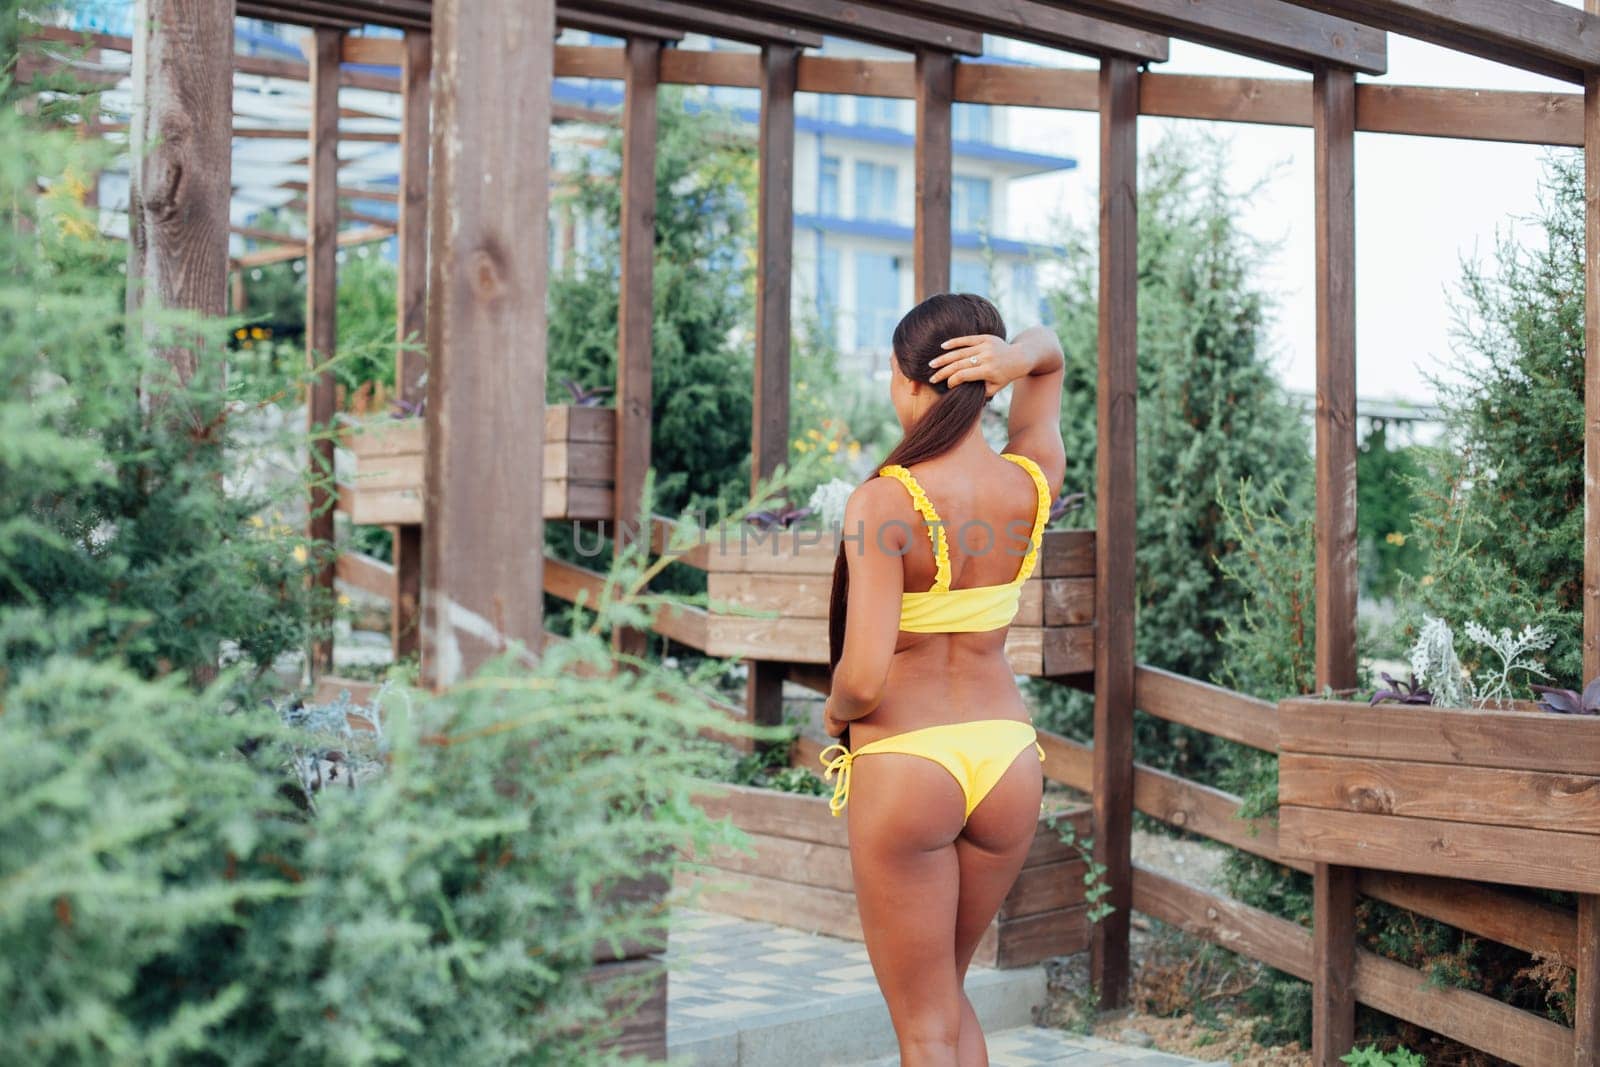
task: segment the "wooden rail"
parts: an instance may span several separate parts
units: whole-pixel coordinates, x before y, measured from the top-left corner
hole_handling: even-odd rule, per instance
[[[1474,90],[1365,83],[1356,87],[1356,130],[1362,132],[1579,147],[1584,144],[1583,97],[1581,93]],[[1138,111],[1142,115],[1310,128],[1311,124],[1311,84],[1306,80],[1141,73]],[[953,97],[956,102],[1083,111],[1098,110],[1097,75],[1093,70],[1051,69],[957,61]],[[915,95],[914,63],[903,60],[800,56],[797,90],[910,99]],[[759,88],[759,54],[672,49],[660,54],[660,79],[662,83]],[[626,67],[622,47],[562,46],[556,48],[555,75],[623,80]],[[240,73],[307,81],[307,64],[237,55],[234,69]],[[32,36],[37,40],[74,44],[85,41],[109,51],[131,51],[129,38],[43,27]],[[401,66],[402,40],[347,38],[373,64],[372,55],[386,55],[385,65]],[[402,89],[400,77],[345,70],[340,84],[397,93]]]

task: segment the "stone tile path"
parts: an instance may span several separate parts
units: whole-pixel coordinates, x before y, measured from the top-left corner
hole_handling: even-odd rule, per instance
[[[862,944],[768,924],[681,908],[674,911],[668,943],[668,1052],[674,1063],[704,1067],[820,1067],[828,1065],[890,1067],[896,1063],[894,1034]],[[1019,1067],[1063,1063],[1076,1067],[1177,1067],[1200,1062],[1032,1025],[1032,1008],[1045,1000],[1045,978],[1041,967],[1000,970],[972,968],[965,986],[987,1034],[992,1067]]]

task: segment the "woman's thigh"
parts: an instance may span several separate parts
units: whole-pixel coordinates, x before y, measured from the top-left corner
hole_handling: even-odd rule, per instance
[[[961,829],[965,804],[961,789],[947,770],[928,759],[903,753],[873,753],[853,763],[848,811],[852,875],[869,958],[900,1037],[955,1037],[960,1021],[960,982],[956,964],[955,932],[960,873],[954,842]]]
[[[1033,840],[1037,828],[1042,791],[1042,773],[1035,750],[1031,744],[1020,753],[1004,775],[978,805],[955,843],[959,873],[959,888],[955,926],[955,938],[958,973],[963,979],[979,942],[1016,881]]]

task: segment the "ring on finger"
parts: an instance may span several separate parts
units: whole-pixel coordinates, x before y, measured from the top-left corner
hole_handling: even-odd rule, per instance
[[[975,354],[974,356],[970,356],[968,361],[971,365],[975,366],[979,364],[979,359]]]

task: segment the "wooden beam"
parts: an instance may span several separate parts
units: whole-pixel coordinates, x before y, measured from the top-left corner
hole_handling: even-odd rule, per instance
[[[759,120],[759,163],[755,351],[751,476],[752,488],[787,464],[790,425],[791,262],[793,246],[793,199],[795,132],[794,106],[798,69],[798,49],[785,43],[764,46],[761,57],[761,102]],[[752,722],[770,725],[782,722],[783,663],[749,660],[745,704]]]
[[[982,54],[982,34],[937,21],[870,6],[856,0],[691,0],[699,6],[793,23],[815,31],[911,52],[929,48],[976,56]]]
[[[1096,610],[1093,783],[1095,861],[1103,865],[1110,890],[1104,902],[1115,909],[1093,929],[1091,975],[1103,1008],[1122,1007],[1128,994],[1130,917],[1132,905],[1131,833],[1133,804],[1134,620],[1135,616],[1137,324],[1137,160],[1138,70],[1133,60],[1107,57],[1100,69],[1100,239],[1096,489],[1099,513],[1096,562]]]
[[[629,39],[647,37],[658,41],[681,41],[684,36],[683,30],[639,18],[621,17],[588,10],[574,10],[566,4],[557,7],[557,23],[559,28],[577,30]]]
[[[423,675],[429,685],[450,686],[516,642],[530,663],[542,646],[543,482],[528,473],[543,471],[543,434],[526,432],[531,415],[537,426],[545,409],[549,146],[555,24],[553,0],[437,0],[434,10],[433,178],[429,220],[430,276],[427,322],[430,359],[426,414]]]
[[[299,243],[246,253],[230,260],[230,269],[248,269],[305,258],[309,251],[309,244]],[[392,222],[381,225],[371,226],[358,230],[349,230],[338,233],[336,243],[341,248],[386,240],[394,235],[395,231]]]
[[[952,107],[955,61],[951,53],[926,50],[919,52],[916,59],[916,125],[914,155],[915,183],[915,217],[913,240],[914,292],[917,302],[950,289],[952,228],[951,201],[953,146]]]
[[[1287,0],[1295,5],[1328,15],[1345,18],[1458,51],[1572,82],[1582,84],[1585,72],[1600,69],[1600,16],[1553,0]]]
[[[334,543],[334,451],[333,424],[336,414],[336,378],[329,364],[336,354],[338,199],[338,94],[343,30],[321,26],[314,31],[311,62],[311,99],[307,230],[306,339],[308,365],[313,372],[309,387],[307,411],[312,488],[309,506],[307,536],[329,556],[313,577],[314,586],[332,601],[335,574]],[[310,665],[312,678],[333,670],[333,645],[330,635],[313,642]]]
[[[1308,70],[1320,63],[1332,63],[1371,75],[1386,72],[1386,44],[1384,34],[1349,20],[1304,10],[1272,0],[1135,0],[1045,0],[1057,6],[1241,54]]]
[[[143,28],[133,43],[131,144],[127,308],[136,315],[142,307],[195,311],[212,317],[226,314],[231,154],[231,114],[209,103],[231,93],[232,3],[205,0],[141,0],[134,24]],[[196,372],[203,353],[198,340],[160,349],[180,383],[187,384]],[[153,321],[144,328],[148,337],[156,335]]]
[[[623,126],[617,369],[616,376],[616,445],[614,455],[614,546],[618,551],[649,535],[640,499],[651,461],[653,282],[657,200],[656,175],[657,105],[661,41],[649,37],[633,37],[627,41]],[[643,655],[648,645],[646,632],[625,627],[613,633],[614,646],[626,655]]]
[[[1582,663],[1584,680],[1600,676],[1600,70],[1586,70],[1584,84],[1585,174],[1585,460]],[[1600,1066],[1600,893],[1581,894],[1578,901],[1578,962],[1576,970],[1575,1037],[1575,1063],[1588,1067]],[[1600,13],[1600,0],[1586,0],[1586,11],[1591,17]]]
[[[427,356],[425,349],[427,300],[429,111],[431,106],[432,38],[428,31],[409,30],[401,43],[402,95],[397,270],[397,298],[396,399],[413,410],[425,400]],[[391,618],[391,647],[396,660],[420,655],[423,548],[423,527],[409,524],[393,528],[393,550],[396,596]]]
[[[678,27],[719,38],[761,45],[772,43],[818,48],[823,45],[821,34],[802,29],[792,22],[757,19],[725,10],[712,11],[698,5],[677,0],[582,0],[584,8],[619,16],[647,16]]]
[[[1117,55],[1143,62],[1165,62],[1170,51],[1166,37],[1030,0],[1007,0],[1003,3],[975,3],[970,0],[865,0],[868,5],[886,7],[940,19],[960,28],[1004,36],[1054,48],[1096,56]]]
[[[1351,71],[1321,65],[1314,74],[1313,98],[1315,193],[1317,339],[1315,636],[1316,680],[1319,687],[1347,688],[1356,685],[1356,598],[1358,592],[1355,483],[1356,431],[1354,260],[1354,171],[1355,81]],[[1354,1041],[1355,870],[1319,863],[1314,867],[1313,1061],[1320,1067],[1335,1067]]]

